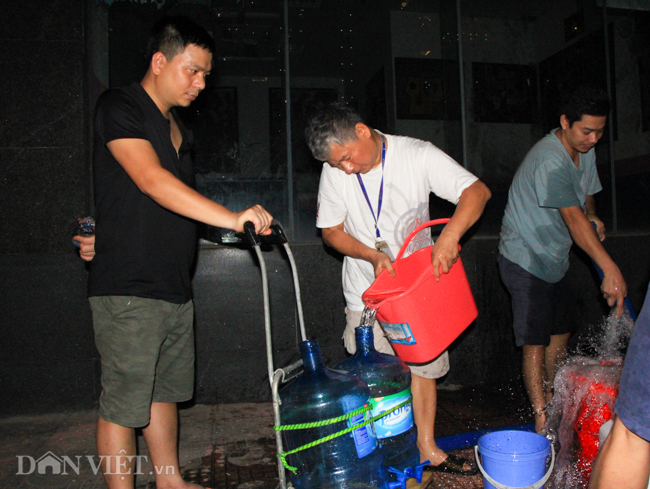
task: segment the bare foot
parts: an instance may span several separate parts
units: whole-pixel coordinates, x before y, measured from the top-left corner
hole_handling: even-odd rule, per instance
[[[436,466],[440,464],[447,458],[447,454],[442,450],[436,446],[432,449],[420,449],[420,463],[429,460],[430,465]],[[470,471],[474,469],[471,466],[464,462],[463,467],[463,471]]]
[[[418,447],[420,450],[420,463],[428,459],[431,465],[439,465],[446,458],[447,454],[436,446],[435,448],[425,449]]]

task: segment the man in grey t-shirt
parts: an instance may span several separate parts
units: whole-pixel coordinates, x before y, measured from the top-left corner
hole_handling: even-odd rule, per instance
[[[605,226],[595,213],[595,201],[593,195],[602,189],[596,171],[594,146],[602,136],[611,104],[605,92],[585,85],[574,92],[563,107],[560,126],[541,139],[528,153],[516,173],[510,189],[500,236],[498,262],[501,276],[512,297],[516,344],[523,347],[523,379],[535,416],[535,428],[538,433],[545,424],[545,405],[552,399],[552,389],[557,365],[566,355],[567,344],[574,327],[562,321],[562,314],[568,303],[564,277],[568,267],[568,256],[573,241],[600,266],[604,273],[601,290],[610,307],[617,303],[617,315],[621,313],[628,288],[617,266],[600,243],[605,239]],[[593,228],[591,222],[596,223],[597,233]]]

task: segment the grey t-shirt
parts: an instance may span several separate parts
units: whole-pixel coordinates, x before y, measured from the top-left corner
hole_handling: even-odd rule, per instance
[[[499,250],[507,259],[517,264],[532,274],[550,283],[559,282],[568,269],[568,256],[573,241],[558,208],[580,206],[584,209],[586,197],[602,190],[596,169],[594,149],[579,155],[580,169],[576,168],[568,153],[555,133],[556,128],[543,138],[529,151],[516,173],[509,191],[508,200],[501,228]]]

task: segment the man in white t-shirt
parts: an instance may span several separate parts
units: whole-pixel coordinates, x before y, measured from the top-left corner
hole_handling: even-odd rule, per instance
[[[429,221],[429,192],[458,205],[454,214],[441,232],[432,249],[432,265],[437,280],[441,271],[446,274],[459,257],[458,243],[466,231],[478,220],[491,194],[486,186],[447,155],[430,143],[412,138],[382,134],[366,125],[355,110],[339,104],[332,104],[321,109],[309,119],[305,132],[306,140],[315,158],[324,162],[319,188],[317,226],[321,228],[324,242],[344,255],[343,274],[343,289],[347,305],[344,340],[347,351],[353,354],[356,350],[354,330],[359,324],[364,306],[361,296],[383,269],[395,277],[395,271],[391,263],[409,233],[419,225]],[[429,469],[462,474],[476,474],[475,470],[464,460],[444,453],[434,442],[434,429],[437,394],[435,380],[446,374],[449,368],[448,353],[444,353],[425,366],[411,366],[414,419],[418,429],[418,447],[422,461],[430,459]],[[428,227],[413,239],[408,254],[432,244]],[[375,322],[375,348],[384,353],[394,353],[382,330]]]

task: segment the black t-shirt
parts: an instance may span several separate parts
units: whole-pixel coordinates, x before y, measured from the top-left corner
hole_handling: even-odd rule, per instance
[[[179,304],[185,303],[192,298],[190,274],[197,248],[196,225],[194,221],[167,210],[140,191],[106,146],[112,140],[128,138],[143,139],[151,143],[163,167],[189,186],[194,186],[194,174],[190,151],[193,137],[173,112],[183,138],[178,157],[171,140],[169,123],[141,85],[134,84],[128,87],[108,90],[101,95],[96,106],[94,122],[94,150],[93,159],[96,212],[96,254],[91,263],[88,290],[88,296],[127,295],[163,300]]]

